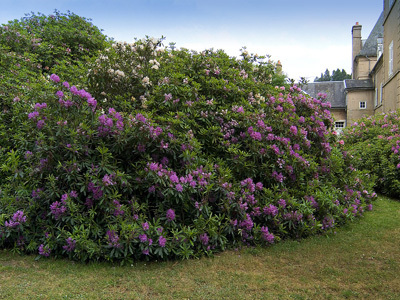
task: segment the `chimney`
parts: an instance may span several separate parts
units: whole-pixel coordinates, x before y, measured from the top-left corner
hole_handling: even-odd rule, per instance
[[[357,22],[356,23],[352,28],[352,78],[354,79],[358,78],[357,77],[355,73],[355,59],[361,50],[362,46],[361,33],[362,26]]]

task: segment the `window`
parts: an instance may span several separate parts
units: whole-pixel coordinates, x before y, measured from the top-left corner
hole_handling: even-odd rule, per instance
[[[390,77],[393,73],[393,41],[391,41],[391,43],[389,45],[389,58],[388,56],[389,62],[389,75]]]
[[[379,104],[382,104],[383,100],[383,83],[381,83],[380,86],[380,99]]]
[[[345,127],[345,121],[343,120],[339,120],[341,121],[336,121],[334,127],[335,125],[335,131],[339,134],[341,134],[343,130]]]
[[[374,104],[376,108],[378,105],[378,88],[376,88],[375,91]]]
[[[359,104],[359,108],[362,109],[366,109],[366,102],[364,101],[360,101]]]
[[[379,58],[383,53],[383,38],[377,38],[377,56],[378,60]]]
[[[341,129],[345,127],[345,122],[343,121],[336,121],[335,124],[335,128],[337,128]]]

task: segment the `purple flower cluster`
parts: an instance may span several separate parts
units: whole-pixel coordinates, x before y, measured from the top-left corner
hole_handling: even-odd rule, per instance
[[[166,219],[170,222],[174,220],[175,220],[175,211],[172,209],[168,209],[166,213]]]
[[[278,201],[278,205],[282,207],[283,209],[286,208],[287,203],[286,203],[285,199],[279,199]]]
[[[168,178],[171,183],[171,186],[175,186],[175,188],[178,192],[182,192],[185,187],[189,187],[194,188],[199,185],[202,191],[202,187],[206,186],[210,183],[208,181],[212,174],[211,172],[206,172],[202,166],[195,170],[191,172],[185,176],[178,177],[178,176],[174,171],[168,170],[164,167],[162,163],[151,162],[147,164],[146,170],[149,171],[155,172],[158,177],[163,178]]]
[[[239,222],[239,227],[244,229],[248,231],[249,232],[251,231],[254,226],[254,223],[250,215],[248,214],[246,214],[246,219],[242,221]]]
[[[56,74],[51,74],[50,76],[50,80],[55,81],[53,82],[59,83],[60,81],[59,75],[58,77]]]
[[[259,182],[255,184],[252,178],[247,178],[240,182],[241,188],[241,195],[242,195],[239,199],[239,203],[240,207],[243,211],[247,211],[250,204],[250,207],[254,207],[257,203],[258,202],[255,197],[256,190],[260,192],[263,188],[263,183]],[[233,199],[234,195],[231,191],[227,191],[227,195],[228,199]],[[259,210],[257,210],[250,213],[253,215],[259,215]],[[228,184],[223,184],[223,187],[226,188]]]
[[[46,118],[41,111],[48,107],[46,103],[36,103],[34,107],[34,112],[29,113],[28,116],[29,119],[35,121],[37,121],[36,125],[38,129],[42,129],[44,127]]]
[[[278,208],[274,205],[270,204],[269,206],[264,207],[263,211],[265,215],[268,215],[273,217],[277,215],[279,212]]]
[[[140,131],[147,134],[154,140],[155,140],[162,135],[163,131],[162,127],[157,126],[153,126],[148,119],[141,114],[139,112],[135,117],[129,116],[129,125],[130,127],[135,126],[139,127]],[[166,145],[165,143],[164,146]]]
[[[5,221],[5,227],[12,228],[14,228],[20,225],[21,224],[25,223],[27,219],[23,211],[19,210],[15,212],[12,217],[11,220],[7,221]]]
[[[295,136],[296,134],[297,136],[298,131],[296,126],[291,126],[290,129],[291,134]]]
[[[304,199],[310,203],[313,208],[317,209],[319,206],[317,202],[316,201],[313,196],[304,196]]]
[[[262,140],[262,136],[261,133],[253,130],[253,127],[249,127],[248,129],[248,133],[250,137],[254,140],[260,141]]]
[[[67,207],[63,205],[63,203],[58,201],[54,201],[50,206],[50,209],[51,213],[54,217],[57,220],[64,215],[67,210]]]
[[[144,243],[148,241],[148,238],[146,234],[140,234],[139,237],[140,242],[143,243]]]
[[[119,237],[117,233],[113,230],[108,230],[106,233],[107,238],[108,242],[108,245],[115,248],[121,248],[121,244],[119,242]]]
[[[63,87],[67,89],[70,93],[74,95],[87,100],[88,107],[94,112],[96,109],[97,105],[97,101],[93,98],[91,94],[83,89],[79,90],[74,86],[70,86],[70,84],[66,81],[62,83]],[[71,100],[70,99],[64,100],[65,95],[63,91],[60,90],[56,92],[56,95],[59,99],[59,104],[63,107],[68,108],[78,104],[79,103],[75,103]],[[60,83],[60,79],[57,75],[53,74],[50,77],[50,79],[57,83]]]
[[[165,98],[165,102],[167,102],[171,100],[172,99],[172,95],[170,92],[169,94],[165,94],[164,96]]]
[[[89,182],[88,187],[88,191],[93,193],[93,198],[96,200],[100,199],[103,195],[103,191],[102,191],[100,186],[94,186],[96,185],[92,182]]]
[[[150,227],[149,226],[148,222],[144,222],[146,223],[142,223],[142,227],[144,231],[148,231]]]
[[[303,214],[302,214],[297,211],[292,211],[283,215],[283,219],[286,220],[290,220],[294,222],[300,222],[303,218]]]
[[[74,250],[76,246],[76,240],[74,240],[70,237],[65,240],[67,244],[63,246],[63,249],[68,252],[70,252],[74,251]]]
[[[165,237],[161,236],[159,236],[158,243],[160,247],[164,248],[166,245],[167,239]]]
[[[334,226],[335,221],[333,217],[329,216],[327,216],[323,219],[322,224],[322,229],[325,230],[330,229],[328,228],[333,228]]]
[[[49,257],[49,256],[51,252],[51,250],[48,245],[41,244],[38,249],[39,255],[47,257]]]
[[[205,246],[207,246],[209,242],[209,235],[208,237],[207,233],[202,233],[204,234],[200,234],[199,239],[201,243]]]
[[[113,108],[109,108],[108,114],[104,114],[100,116],[99,116],[98,120],[101,125],[98,127],[98,131],[100,136],[105,136],[109,135],[118,134],[122,132],[124,128],[123,118],[122,115]]]
[[[35,111],[33,112],[28,114],[28,118],[30,119],[37,120],[35,119],[39,116],[39,112]]]
[[[262,239],[268,243],[272,243],[274,242],[275,236],[271,233],[269,231],[268,227],[264,226],[262,226],[260,230],[261,232]]]
[[[105,174],[102,180],[104,186],[116,185],[115,184],[117,183],[114,181],[113,180],[115,176],[115,174],[111,174],[111,175],[106,174],[106,176]]]
[[[272,174],[271,174],[274,179],[278,182],[282,183],[286,178],[282,173],[279,173],[275,171],[273,171]]]
[[[113,202],[115,209],[113,214],[115,215],[113,216],[120,216],[124,215],[125,211],[121,209],[122,206],[118,200],[113,200]]]
[[[38,189],[32,191],[31,197],[34,199],[38,199],[40,198],[40,194],[44,191],[43,190],[42,188],[38,188]]]
[[[24,157],[27,161],[28,160],[33,156],[33,153],[30,151],[26,151]]]

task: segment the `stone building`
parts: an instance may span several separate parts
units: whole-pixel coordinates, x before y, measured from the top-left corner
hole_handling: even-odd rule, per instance
[[[328,94],[326,100],[332,103],[332,113],[336,121],[335,125],[339,131],[341,127],[351,124],[363,116],[372,115],[395,110],[400,109],[400,0],[383,0],[383,10],[374,27],[366,40],[362,40],[362,26],[357,22],[352,28],[352,79],[346,80],[342,82],[320,82],[310,83],[302,89],[315,98],[319,92]],[[343,89],[338,87],[342,85]]]

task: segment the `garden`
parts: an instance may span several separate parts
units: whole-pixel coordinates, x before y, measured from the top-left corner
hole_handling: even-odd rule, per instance
[[[165,46],[163,37],[135,39],[132,43],[117,42],[107,37],[89,20],[71,13],[64,14],[56,11],[53,15],[32,14],[0,26],[0,248],[22,254],[35,255],[37,259],[60,258],[84,262],[107,261],[130,265],[137,262],[199,258],[234,249],[267,247],[285,240],[297,241],[307,237],[327,234],[371,211],[378,192],[398,198],[399,158],[398,113],[363,120],[339,137],[333,130],[329,103],[304,95],[300,86],[290,82],[277,69],[276,63],[269,57],[256,55],[243,48],[239,58],[231,57],[221,50],[210,49],[199,52]]]

